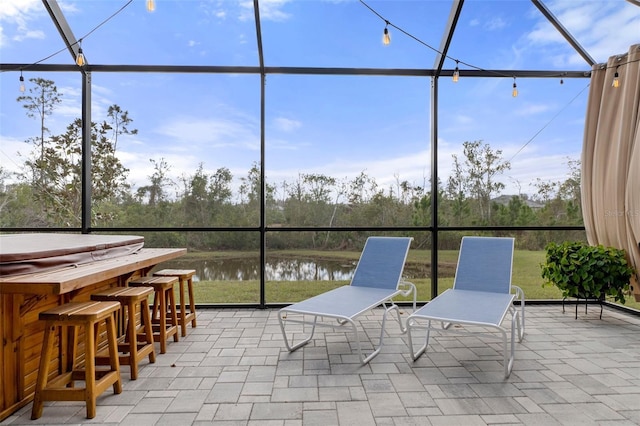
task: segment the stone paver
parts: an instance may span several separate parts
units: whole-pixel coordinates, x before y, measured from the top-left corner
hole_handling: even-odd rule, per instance
[[[411,361],[406,337],[393,322],[388,324],[383,351],[367,365],[360,365],[351,334],[339,329],[320,327],[311,343],[292,353],[285,350],[275,310],[198,309],[198,328],[188,330],[187,336],[169,344],[167,354],[159,355],[156,364],[142,363],[138,380],[131,381],[125,368],[123,376],[123,394],[113,395],[110,389],[99,397],[96,418],[87,421],[83,402],[46,403],[43,416],[36,421],[30,420],[31,403],[6,419],[0,425],[69,424],[113,425],[183,425],[192,424],[308,426],[484,425],[606,425],[635,425],[640,423],[640,317],[606,307],[601,321],[598,308],[580,312],[576,321],[570,308],[564,315],[559,305],[528,305],[526,334],[522,343],[516,345],[516,361],[511,376],[504,380],[500,342],[484,336],[434,333],[428,352],[416,362]],[[377,342],[377,329],[382,319],[382,309],[362,316],[362,348],[368,352]],[[302,327],[292,326],[299,338],[302,334]]]

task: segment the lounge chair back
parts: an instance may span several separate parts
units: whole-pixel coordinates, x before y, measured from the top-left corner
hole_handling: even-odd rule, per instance
[[[366,242],[352,279],[351,286],[370,287],[384,289],[397,289],[402,277],[403,270],[412,239],[411,237],[369,237]]]
[[[513,261],[514,239],[505,237],[474,237],[464,236],[462,240],[454,283],[454,289],[463,290],[483,291],[501,293],[511,293],[512,259]]]

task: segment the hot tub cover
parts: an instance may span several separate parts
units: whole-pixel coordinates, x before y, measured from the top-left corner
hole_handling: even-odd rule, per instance
[[[127,235],[64,234],[46,233],[35,233],[33,234],[8,234],[0,235],[0,276],[22,274],[38,272],[60,268],[71,265],[80,264],[127,255],[136,252],[144,246],[144,237]]]

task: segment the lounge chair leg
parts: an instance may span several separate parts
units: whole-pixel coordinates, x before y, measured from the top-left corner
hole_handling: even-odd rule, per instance
[[[385,310],[382,321],[380,334],[378,347],[368,356],[365,358],[362,353],[360,347],[360,341],[358,333],[356,324],[352,323],[354,330],[356,334],[356,339],[359,353],[363,365],[367,363],[377,355],[381,350],[383,346],[384,342],[384,336],[387,316],[390,311],[394,309],[398,312],[398,320],[399,318],[399,310],[396,304],[392,304],[392,306],[388,307],[385,305]],[[402,331],[402,325],[401,328]]]
[[[393,304],[389,309],[395,309],[397,316],[397,320],[400,327],[400,330],[402,334],[405,334],[407,332],[407,328],[405,325],[403,328],[403,322],[401,317],[401,313],[399,308],[397,305]]]
[[[281,330],[286,347],[290,353],[301,347],[305,345],[312,339],[314,334],[317,321],[317,316],[315,316],[312,325],[312,329],[309,335],[302,341],[294,345],[290,344],[289,340],[286,333],[284,323],[286,314],[279,312],[278,316]],[[304,322],[302,322],[304,332]],[[293,335],[291,341],[293,343]],[[300,322],[299,320],[294,322]]]
[[[522,341],[524,337],[524,320],[520,318],[521,312],[518,311],[514,309],[514,312],[511,314],[518,319],[516,319],[517,330],[517,334],[518,342],[522,342]]]
[[[391,306],[383,305],[385,307],[385,311],[383,315],[378,347],[370,354],[365,358],[362,352],[358,329],[357,331],[357,325],[353,321],[349,320],[350,321],[345,320],[341,323],[349,322],[351,324],[354,331],[357,347],[360,358],[363,365],[366,364],[379,354],[383,346],[384,342],[384,336],[387,317],[388,313],[392,310],[396,310],[401,331],[404,335],[407,329],[402,327],[402,320],[401,322],[399,307],[394,303],[392,303]]]
[[[514,364],[515,354],[515,349],[516,329],[517,327],[517,334],[520,342],[522,340],[523,332],[520,326],[520,321],[519,314],[518,310],[514,308],[512,314],[511,323],[511,339],[510,356],[508,356],[507,335],[505,330],[499,327],[498,328],[503,334],[504,353],[504,357],[505,379],[507,379],[510,375]]]
[[[357,326],[354,321],[348,320],[349,324],[351,324],[353,332],[355,336],[356,345],[357,349],[362,365],[364,365],[370,361],[374,357],[380,352],[381,345],[371,354],[367,357],[364,357],[361,346],[360,338]],[[383,319],[383,323],[382,327],[384,330],[384,316]],[[386,311],[385,314],[386,316]]]
[[[510,373],[511,359],[509,358],[508,351],[507,333],[503,330],[501,328],[500,332],[501,331],[503,337],[504,355],[504,369],[505,379],[509,377]],[[512,342],[512,351],[513,349],[513,340]],[[512,329],[512,336],[513,334],[513,327]]]
[[[407,333],[409,337],[409,345],[411,352],[413,361],[416,361],[426,350],[428,346],[430,336],[431,324],[431,320],[429,320],[426,328],[425,339],[424,343],[418,350],[414,352],[414,348],[412,338],[412,334],[411,327],[415,324],[414,320],[410,319],[407,323]]]
[[[522,329],[520,337],[520,342],[524,336],[525,328],[525,299],[523,290],[519,286],[511,285],[514,290],[515,288],[516,300],[519,300],[520,304],[520,317],[521,329]],[[563,301],[563,314],[564,312],[564,299]]]

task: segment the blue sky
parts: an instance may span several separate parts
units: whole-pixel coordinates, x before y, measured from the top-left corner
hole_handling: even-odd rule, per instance
[[[270,182],[292,181],[301,173],[320,173],[348,181],[364,171],[383,187],[393,187],[399,179],[423,186],[430,174],[430,78],[297,75],[268,74],[266,88],[266,173]],[[258,75],[217,74],[93,73],[93,121],[103,121],[108,107],[116,103],[129,112],[139,135],[123,137],[118,144],[118,156],[130,171],[129,179],[135,186],[147,184],[153,166],[149,160],[166,159],[176,182],[192,173],[200,162],[208,173],[227,166],[238,181],[260,157],[260,79]],[[509,160],[513,168],[502,177],[509,193],[532,193],[535,180],[560,180],[567,176],[567,158],[579,160],[589,79],[517,79],[519,97],[511,97],[512,77],[498,78],[440,80],[439,173],[444,182],[450,171],[452,154],[460,155],[463,141],[482,140]],[[159,1],[153,14],[146,11],[144,0],[135,0],[98,29],[94,28],[126,4],[126,0],[59,1],[59,3],[90,64],[215,65],[258,66],[258,59],[252,1],[219,0],[215,1]],[[389,68],[431,69],[436,54],[428,47],[391,26],[391,45],[381,44],[384,21],[358,1],[276,0],[259,2],[266,66]],[[448,55],[483,69],[512,69],[589,71],[589,67],[529,0],[466,0]],[[624,0],[545,0],[545,4],[598,63],[628,51],[630,45],[640,43],[640,7]],[[3,0],[0,4],[0,62],[33,64],[64,48],[63,44],[40,0]],[[16,171],[31,148],[25,140],[38,134],[36,123],[17,102],[19,71],[0,72],[0,161],[4,169]],[[451,5],[448,0],[365,2],[388,21],[431,47],[439,47]],[[59,134],[80,112],[80,73],[42,73],[23,70],[25,79],[40,77],[54,80],[64,100],[47,122],[53,134]],[[42,63],[73,63],[69,52],[65,50]],[[455,62],[448,59],[444,68],[454,68]]]

